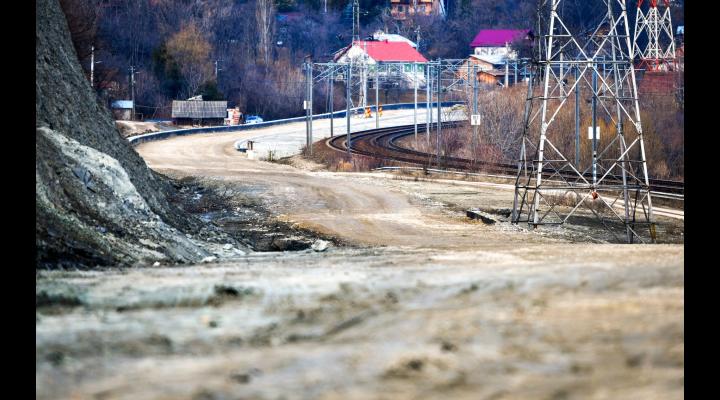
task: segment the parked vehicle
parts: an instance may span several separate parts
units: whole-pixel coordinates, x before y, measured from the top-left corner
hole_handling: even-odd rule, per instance
[[[260,123],[265,121],[259,116],[247,116],[245,120],[245,124],[255,124]]]

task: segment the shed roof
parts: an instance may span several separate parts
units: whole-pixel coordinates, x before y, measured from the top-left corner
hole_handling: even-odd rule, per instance
[[[531,31],[528,29],[517,30],[499,29],[483,29],[485,30],[480,30],[473,40],[470,45],[472,47],[492,47],[503,46],[507,43],[510,43],[519,38],[526,36]]]
[[[182,101],[174,100],[172,104],[172,118],[225,118],[227,114],[227,101]]]
[[[132,109],[133,107],[133,101],[131,100],[116,100],[111,103],[111,108],[116,109]]]
[[[495,55],[479,55],[471,54],[470,57],[475,59],[489,64],[498,65],[504,64],[507,58],[507,56],[503,54]]]

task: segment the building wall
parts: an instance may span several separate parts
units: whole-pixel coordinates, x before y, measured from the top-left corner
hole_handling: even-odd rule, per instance
[[[391,14],[394,19],[403,20],[408,17],[416,14],[416,10],[412,0],[391,0]],[[417,0],[416,6],[418,15],[422,15],[429,16],[435,14],[439,7],[438,0]]]
[[[112,112],[115,119],[116,120],[131,120],[132,109],[113,109]]]
[[[517,56],[517,52],[513,50],[508,46],[501,46],[496,47],[474,47],[474,54],[480,56],[501,56],[499,55],[505,56],[510,59],[515,59]]]
[[[501,81],[499,78],[487,73],[479,72],[478,75],[478,81],[481,83],[491,85],[497,85],[497,83]]]
[[[484,71],[488,71],[494,68],[493,64],[477,59],[473,57],[469,57],[460,67],[457,72],[457,76],[462,79],[466,78],[469,70],[471,74],[474,67],[477,72]]]
[[[193,125],[208,126],[219,126],[224,125],[225,119],[223,118],[210,118],[199,120],[201,119],[179,118],[173,118],[173,123],[176,125],[189,126]]]
[[[406,87],[414,87],[416,79],[419,87],[425,86],[425,64],[417,64],[416,70],[416,74],[413,73],[413,63],[409,62],[403,64],[400,71],[401,79],[403,80]],[[339,63],[348,63],[352,59],[353,65],[360,64],[365,60],[363,51],[360,46],[354,46],[336,61]],[[368,80],[374,79],[375,65],[378,64],[374,59],[367,57],[368,71]],[[385,75],[385,72],[380,72],[381,77]],[[354,76],[358,71],[353,71]]]

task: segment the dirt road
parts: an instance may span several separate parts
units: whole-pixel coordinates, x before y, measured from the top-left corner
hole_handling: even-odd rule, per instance
[[[358,178],[356,174],[345,174],[303,171],[290,166],[249,160],[233,148],[237,136],[208,134],[181,137],[138,145],[137,149],[151,168],[176,177],[199,176],[233,182],[259,194],[268,207],[283,219],[356,243],[372,245],[427,247],[438,248],[484,247],[509,245],[509,238],[505,232],[479,224],[469,224],[463,215],[450,216],[438,210],[414,204],[411,197],[382,183],[383,177],[377,180]],[[491,230],[493,235],[477,234],[485,230]]]

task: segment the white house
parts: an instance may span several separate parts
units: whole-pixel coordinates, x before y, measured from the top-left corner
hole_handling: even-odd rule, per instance
[[[512,47],[513,42],[522,39],[529,39],[532,34],[530,30],[526,29],[520,30],[486,29],[479,31],[469,46],[473,49],[473,54],[480,56],[493,63],[504,63],[506,58],[513,60],[517,58],[517,53]]]
[[[340,63],[350,63],[353,65],[368,65],[367,71],[372,78],[375,70],[375,65],[386,63],[391,63],[399,68],[393,71],[399,74],[405,80],[407,84],[412,85],[416,79],[419,86],[424,85],[425,79],[424,77],[425,71],[424,65],[428,60],[419,53],[418,51],[405,41],[396,41],[384,40],[382,41],[355,41],[351,45],[344,48],[335,54],[334,61]],[[385,76],[385,72],[381,70],[380,74]]]

